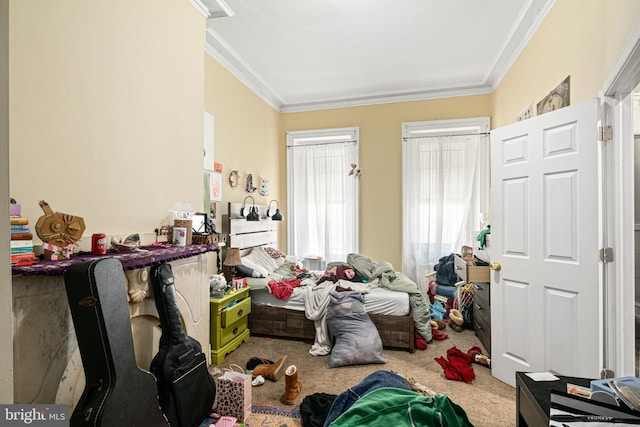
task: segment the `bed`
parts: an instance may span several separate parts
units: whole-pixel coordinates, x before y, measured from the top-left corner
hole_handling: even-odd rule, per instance
[[[305,316],[304,293],[303,288],[296,288],[286,301],[278,299],[268,291],[268,278],[247,278],[247,282],[251,287],[252,306],[248,321],[251,334],[296,339],[313,342],[316,331],[313,321]],[[415,352],[414,337],[415,326],[408,295],[402,292],[396,292],[380,288],[374,288],[365,295],[365,308],[376,327],[385,348],[405,349],[411,352]],[[248,221],[241,215],[242,203],[229,203],[227,216],[223,216],[223,230],[228,236],[227,246],[240,248],[241,255],[246,256],[253,248],[260,247],[277,248],[277,232],[278,222],[267,217],[267,206],[256,206],[260,217],[260,221]]]

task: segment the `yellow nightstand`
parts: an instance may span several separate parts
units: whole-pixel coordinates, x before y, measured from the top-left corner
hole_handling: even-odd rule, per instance
[[[230,293],[220,298],[210,298],[211,362],[215,365],[220,364],[227,355],[238,347],[244,342],[248,342],[250,336],[250,332],[248,328],[248,315],[251,310],[251,300],[249,296],[249,287]]]

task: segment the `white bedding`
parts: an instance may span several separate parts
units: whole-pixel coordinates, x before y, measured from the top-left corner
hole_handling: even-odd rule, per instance
[[[368,293],[364,294],[365,308],[368,313],[401,316],[409,315],[410,310],[409,295],[406,293],[387,290],[383,288],[377,287],[372,289]],[[266,289],[251,289],[250,294],[252,300],[252,304],[282,308],[298,311],[305,311],[305,306],[303,297],[304,293],[302,288],[299,287],[294,289],[290,298],[285,301],[280,300],[275,297]]]

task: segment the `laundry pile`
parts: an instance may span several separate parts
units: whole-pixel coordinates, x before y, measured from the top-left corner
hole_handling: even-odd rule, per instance
[[[478,347],[474,346],[465,353],[461,351],[454,346],[447,351],[447,358],[441,357],[433,359],[443,368],[445,376],[449,379],[453,380],[462,381],[469,383],[475,378],[475,372],[470,363],[477,363],[484,366],[490,367],[490,360],[487,355],[482,354],[482,350]]]

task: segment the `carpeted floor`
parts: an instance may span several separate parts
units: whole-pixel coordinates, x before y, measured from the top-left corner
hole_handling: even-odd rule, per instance
[[[291,340],[252,336],[249,342],[242,345],[228,356],[217,368],[227,368],[233,363],[245,368],[248,359],[253,356],[275,360],[287,354],[287,365],[294,364],[298,367],[299,375],[303,388],[292,409],[298,409],[304,396],[317,392],[338,394],[358,383],[369,374],[380,369],[390,370],[410,377],[439,394],[444,394],[464,409],[474,426],[515,426],[516,415],[515,404],[515,389],[493,378],[490,369],[476,364],[472,364],[476,377],[471,383],[449,380],[444,376],[442,367],[433,359],[441,356],[446,357],[448,349],[454,346],[465,353],[472,347],[477,346],[482,347],[478,339],[472,331],[456,332],[448,328],[442,330],[448,334],[449,338],[443,341],[432,341],[426,350],[413,353],[397,350],[384,350],[384,355],[388,360],[387,364],[364,365],[334,368],[330,369],[326,367],[329,356],[314,357],[307,352],[313,343]],[[276,407],[285,407],[279,400],[284,390],[284,377],[276,382],[267,381],[264,385],[252,388],[252,404]]]

